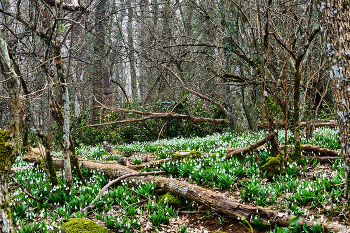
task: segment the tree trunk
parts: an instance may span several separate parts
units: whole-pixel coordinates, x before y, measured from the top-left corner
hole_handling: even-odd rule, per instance
[[[294,131],[294,136],[295,144],[294,142],[295,149],[294,153],[291,157],[292,160],[298,163],[300,162],[301,156],[302,148],[301,150],[300,131],[300,92],[301,72],[301,67],[300,62],[297,62],[296,67],[296,72],[294,78],[294,112],[293,117]]]
[[[134,44],[133,33],[133,26],[134,10],[132,4],[132,0],[128,0],[126,1],[127,7],[127,11],[128,21],[127,25],[128,45],[128,53],[130,68],[131,89],[132,97],[131,99],[135,102],[139,101],[138,94],[137,75],[136,73]]]
[[[1,72],[7,82],[8,90],[10,98],[10,115],[9,130],[4,129],[0,131],[0,233],[13,233],[14,231],[11,215],[11,209],[9,203],[8,182],[8,178],[11,168],[19,153],[20,149],[19,127],[21,107],[20,96],[20,88],[19,75],[16,71],[17,64],[16,63],[15,58],[10,55],[5,41],[3,40],[0,31],[0,64]]]
[[[326,41],[326,53],[329,58],[328,60],[330,64],[330,75],[333,85],[333,93],[335,100],[341,146],[341,152],[343,159],[343,168],[345,175],[346,187],[346,191],[345,191],[348,202],[350,204],[350,147],[349,143],[350,139],[350,88],[349,76],[350,54],[350,46],[349,42],[350,32],[350,28],[349,24],[350,18],[350,1],[330,0],[328,1],[317,1],[319,18],[322,31]]]
[[[71,157],[71,153],[69,149],[70,143],[69,136],[70,138],[70,115],[69,100],[69,96],[67,80],[65,80],[63,67],[62,66],[62,62],[60,54],[60,48],[56,48],[56,56],[55,60],[56,68],[57,75],[60,82],[61,88],[61,92],[63,104],[63,109],[64,113],[63,118],[63,124],[62,129],[63,135],[62,140],[63,152],[62,150],[63,155],[64,167],[65,178],[65,182],[66,186],[70,188],[72,185],[73,180],[71,168],[71,163],[70,159]]]
[[[92,78],[93,91],[94,99],[93,97],[92,119],[91,123],[94,123],[96,119],[100,117],[99,111],[101,110],[98,102],[103,102],[103,86],[102,75],[106,52],[104,42],[105,44],[105,36],[104,19],[106,16],[106,8],[107,0],[102,0],[98,2],[96,7],[95,18],[95,26],[96,24],[95,35],[97,36],[94,40],[94,52],[96,57],[94,59],[94,65],[90,68],[92,68],[91,72]]]

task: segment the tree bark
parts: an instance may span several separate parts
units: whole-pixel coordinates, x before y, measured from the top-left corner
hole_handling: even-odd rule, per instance
[[[91,123],[94,123],[97,118],[99,118],[99,111],[103,111],[101,110],[99,105],[95,100],[96,98],[98,102],[103,102],[103,83],[102,79],[103,73],[103,67],[105,59],[106,52],[105,45],[105,35],[104,20],[106,16],[106,8],[107,0],[102,0],[98,2],[96,7],[95,18],[95,33],[96,37],[93,42],[94,50],[96,58],[94,60],[94,65],[90,68],[92,68],[91,72],[92,86],[94,98],[93,97],[92,116]]]
[[[14,58],[10,54],[6,42],[3,40],[0,31],[0,64],[1,72],[7,82],[8,90],[10,98],[10,115],[9,130],[4,129],[0,131],[0,233],[13,233],[14,231],[11,215],[11,208],[9,204],[8,179],[11,168],[17,157],[20,151],[20,141],[19,128],[21,107],[20,96],[20,88],[19,75],[16,71],[15,67],[18,67]]]
[[[137,102],[138,102],[139,98],[138,87],[137,83],[138,83],[136,71],[135,60],[135,52],[134,43],[133,28],[134,14],[134,10],[132,4],[132,0],[127,0],[126,2],[127,8],[127,12],[128,20],[127,24],[128,46],[128,55],[130,67],[130,77],[131,87],[132,101]]]
[[[294,149],[294,153],[291,157],[292,160],[297,162],[298,163],[299,163],[301,156],[302,148],[301,150],[300,131],[300,92],[301,72],[301,66],[300,61],[296,63],[296,72],[294,78],[294,107],[293,120],[294,128],[293,126],[294,139],[295,143],[294,144],[295,148]]]
[[[349,54],[350,48],[349,40],[350,32],[349,34],[350,28],[349,24],[350,18],[350,1],[335,0],[323,1],[317,1],[320,26],[326,41],[326,52],[331,69],[330,70],[330,75],[333,85],[333,93],[335,101],[338,122],[339,130],[339,136],[341,144],[341,152],[343,160],[343,169],[345,174],[346,188],[345,192],[349,205],[350,201],[350,147],[349,143],[350,139],[350,130],[349,126],[350,122],[350,91],[349,72],[350,58]]]
[[[62,140],[63,152],[62,150],[64,164],[65,182],[66,186],[70,188],[72,187],[73,178],[72,176],[71,165],[70,156],[71,158],[71,153],[69,149],[70,143],[69,136],[70,138],[70,121],[69,110],[70,112],[69,103],[69,96],[67,82],[65,79],[64,74],[61,57],[60,54],[60,48],[56,48],[56,60],[55,58],[56,69],[57,75],[60,82],[61,88],[61,92],[63,104],[63,112],[64,110],[63,119],[62,129],[63,135]]]

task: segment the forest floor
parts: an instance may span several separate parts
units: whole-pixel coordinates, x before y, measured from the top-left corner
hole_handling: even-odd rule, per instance
[[[255,154],[242,157],[234,157],[228,160],[224,159],[227,147],[238,148],[246,146],[263,137],[264,133],[240,135],[217,134],[201,138],[180,138],[153,142],[118,145],[112,147],[126,156],[129,164],[138,164],[148,161],[169,158],[177,151],[186,150],[195,150],[203,153],[202,158],[178,161],[167,161],[157,167],[146,167],[143,171],[161,170],[166,172],[166,177],[188,182],[222,193],[230,200],[252,206],[263,206],[282,213],[293,214],[318,223],[318,224],[334,222],[349,226],[348,218],[349,214],[344,197],[344,182],[341,157],[332,162],[321,164],[315,159],[313,154],[305,153],[300,164],[293,163],[288,164],[284,174],[277,175],[271,180],[260,170],[261,166],[270,154],[266,149],[259,152],[260,164],[256,162]],[[144,184],[137,187],[124,183],[110,189],[91,212],[76,215],[76,216],[93,220],[115,232],[213,232],[217,231],[228,232],[324,232],[320,226],[309,227],[296,225],[285,228],[276,228],[262,222],[258,215],[248,219],[235,220],[225,216],[218,211],[213,211],[201,205],[178,197],[181,201],[181,207],[173,207],[168,203],[159,203],[159,196],[165,193],[158,193],[154,184]],[[58,232],[62,224],[70,219],[70,215],[90,204],[100,190],[110,180],[102,173],[81,169],[88,185],[84,187],[75,174],[76,184],[69,192],[65,190],[63,176],[58,171],[60,186],[51,188],[43,171],[39,168],[25,162],[19,156],[14,167],[23,167],[12,174],[33,196],[44,199],[42,203],[29,198],[15,183],[11,182],[11,195],[13,216],[18,232]],[[303,142],[336,150],[340,148],[336,129],[320,128],[315,130],[313,139],[307,142],[303,137]],[[76,152],[80,158],[103,161],[116,159],[106,151],[101,144],[94,147],[79,147]],[[293,144],[293,135],[288,131],[287,144]],[[284,144],[284,132],[279,135],[280,144]],[[61,156],[61,152],[55,152],[54,156]]]

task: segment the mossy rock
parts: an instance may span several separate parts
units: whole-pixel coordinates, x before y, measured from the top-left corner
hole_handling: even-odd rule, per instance
[[[262,173],[267,172],[267,177],[270,179],[276,175],[279,174],[283,174],[284,170],[283,164],[284,166],[285,162],[284,154],[280,153],[275,157],[269,157],[266,159],[266,163],[262,166]]]
[[[172,207],[177,209],[178,208],[182,206],[182,203],[180,199],[175,197],[171,192],[167,192],[167,193],[160,196],[158,200],[158,204],[167,204]]]
[[[187,158],[198,158],[202,157],[202,153],[199,151],[192,150],[190,151],[179,151],[172,155],[172,159],[173,161],[180,160]]]
[[[108,230],[105,228],[99,225],[95,222],[90,220],[79,218],[73,218],[75,219],[70,219],[68,222],[64,223],[61,227],[61,232],[66,233],[112,233],[112,231]]]

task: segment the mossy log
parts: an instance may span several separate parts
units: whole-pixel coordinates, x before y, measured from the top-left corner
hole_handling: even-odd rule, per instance
[[[216,192],[196,185],[170,178],[162,177],[147,176],[145,177],[133,177],[133,182],[154,182],[157,186],[159,188],[166,192],[171,192],[176,195],[184,197],[186,199],[194,201],[211,209],[222,213],[234,219],[241,219],[243,218],[249,220],[253,216],[259,215],[264,223],[273,226],[276,224],[280,226],[288,226],[291,219],[295,217],[295,216],[282,213],[266,208],[249,206],[227,199],[227,197],[221,193]],[[111,178],[116,178],[126,174],[137,173],[138,172],[127,167],[121,165],[114,161],[107,161],[105,162],[79,159],[79,163],[89,170],[102,171]],[[334,224],[325,224],[323,225],[332,231],[339,231],[343,229],[340,225]],[[23,157],[24,161],[40,164],[39,157]],[[58,167],[63,167],[62,159],[54,158],[55,165]],[[315,222],[300,219],[300,222],[305,222],[311,226],[315,224]]]
[[[253,144],[249,146],[241,148],[231,148],[227,149],[227,152],[226,159],[229,159],[235,156],[242,156],[248,153],[252,152],[256,149],[264,144],[269,141],[277,135],[277,132],[272,132],[264,137]]]

